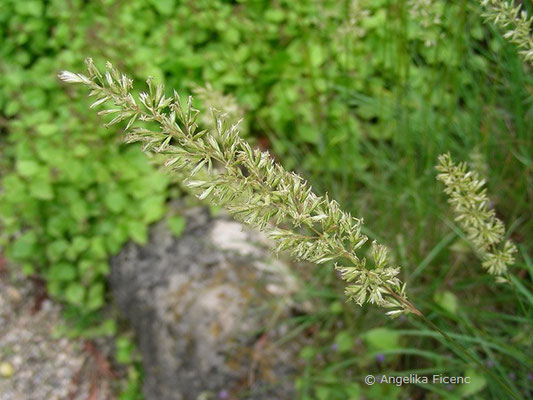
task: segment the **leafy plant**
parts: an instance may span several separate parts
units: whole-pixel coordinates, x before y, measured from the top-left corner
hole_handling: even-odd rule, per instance
[[[84,127],[70,127],[67,141],[62,135],[46,135],[46,122],[37,122],[34,117],[12,129],[8,141],[17,145],[6,150],[6,157],[14,157],[16,169],[4,175],[2,183],[4,190],[0,197],[4,241],[11,240],[12,244],[7,247],[7,254],[13,261],[22,264],[25,274],[40,273],[46,278],[49,294],[79,308],[80,312],[93,312],[100,309],[105,302],[105,278],[108,272],[108,259],[130,238],[141,244],[147,241],[147,225],[163,216],[168,178],[153,171],[146,161],[138,158],[138,152],[133,148],[116,147],[113,139],[107,132],[95,127],[89,135]],[[135,210],[128,206],[133,202],[139,203]]]
[[[0,35],[2,39],[0,63],[0,105],[2,128],[8,135],[2,138],[2,173],[0,200],[1,243],[10,259],[20,265],[27,275],[38,274],[46,280],[48,293],[72,307],[78,322],[99,321],[94,316],[106,302],[106,277],[109,269],[108,258],[119,250],[126,241],[132,239],[140,243],[146,242],[148,225],[164,214],[169,178],[158,172],[132,148],[117,145],[114,135],[97,124],[94,118],[86,118],[81,123],[74,115],[82,110],[64,91],[58,90],[55,77],[57,66],[65,63],[73,65],[76,52],[82,53],[92,45],[85,35],[93,26],[98,7],[72,2],[65,8],[64,2],[35,0],[22,3],[6,0],[0,11]],[[76,14],[79,24],[70,18]],[[129,205],[137,203],[135,210]]]

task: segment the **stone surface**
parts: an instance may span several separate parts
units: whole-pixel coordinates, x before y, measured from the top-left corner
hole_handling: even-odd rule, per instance
[[[42,284],[18,277],[8,279],[7,274],[1,274],[0,279],[0,367],[0,400],[87,400],[106,400],[113,399],[110,379],[102,379],[89,354],[85,351],[83,341],[58,337],[55,333],[55,328],[63,323],[59,305],[43,298],[44,288]]]
[[[142,247],[130,243],[112,262],[110,284],[115,300],[135,330],[142,355],[145,372],[144,394],[148,400],[245,399],[289,399],[293,398],[291,377],[296,349],[273,345],[287,328],[282,322],[287,315],[291,296],[297,285],[287,266],[269,252],[265,238],[256,233],[242,229],[241,225],[225,217],[211,218],[207,212],[200,209],[186,210],[187,228],[180,238],[173,237],[163,221],[152,228],[149,244]]]

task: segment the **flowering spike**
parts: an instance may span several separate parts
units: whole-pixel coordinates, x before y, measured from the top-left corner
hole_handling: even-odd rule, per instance
[[[129,91],[133,83],[109,63],[104,78],[89,59],[87,65],[89,77],[64,71],[60,76],[64,81],[85,84],[98,98],[95,106],[112,102],[111,112],[117,114],[111,123],[129,119],[126,141],[143,141],[143,150],[155,152],[166,156],[166,166],[186,175],[185,184],[201,199],[205,198],[217,205],[223,205],[233,217],[266,233],[275,243],[275,251],[288,251],[297,259],[321,264],[335,259],[342,278],[347,281],[346,296],[360,305],[368,302],[391,309],[390,316],[412,311],[406,299],[404,286],[398,277],[400,269],[389,267],[384,246],[374,243],[372,252],[375,266],[367,268],[365,258],[359,258],[356,252],[368,239],[361,231],[362,221],[341,210],[337,202],[314,194],[306,181],[295,173],[287,171],[272,159],[268,153],[252,149],[248,143],[239,137],[237,124],[214,112],[215,124],[214,129],[199,131],[196,122],[199,112],[193,107],[191,97],[183,106],[176,91],[172,100],[165,98],[163,85],[154,86],[151,79],[147,79],[148,91],[139,94],[137,103]],[[154,121],[161,129],[153,131],[135,125],[137,121]],[[296,231],[301,226],[302,234]]]
[[[489,208],[490,202],[483,187],[485,181],[479,178],[477,172],[468,171],[466,163],[454,164],[449,154],[444,154],[439,157],[439,164],[435,167],[440,173],[436,177],[446,185],[444,192],[449,195],[449,202],[452,206],[456,215],[455,219],[465,231],[476,252],[482,261],[482,265],[490,274],[500,275],[506,272],[508,266],[514,262],[513,254],[517,251],[515,245],[510,241],[505,242],[503,249],[499,250],[498,247],[503,240],[505,231],[505,227],[502,221],[495,216],[495,211]]]

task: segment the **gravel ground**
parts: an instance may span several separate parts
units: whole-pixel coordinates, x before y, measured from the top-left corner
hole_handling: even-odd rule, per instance
[[[42,283],[21,278],[8,280],[5,270],[0,275],[0,400],[96,400],[113,399],[111,392],[111,377],[105,375],[110,373],[102,367],[101,358],[92,344],[83,341],[58,337],[54,334],[55,326],[64,323],[60,314],[60,306],[45,298]]]

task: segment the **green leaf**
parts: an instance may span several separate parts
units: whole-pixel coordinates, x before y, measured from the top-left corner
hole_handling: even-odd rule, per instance
[[[336,393],[335,389],[331,388],[327,386],[318,386],[315,389],[316,400],[328,400],[332,398],[335,394]]]
[[[80,222],[86,219],[88,215],[88,205],[86,201],[82,199],[77,199],[72,201],[71,201],[69,205],[69,209],[71,214],[76,220],[76,221]]]
[[[160,14],[167,16],[169,16],[173,14],[175,7],[175,0],[149,0],[152,4]]]
[[[343,307],[341,302],[336,301],[332,303],[331,303],[329,307],[329,312],[333,314],[341,314],[343,310]]]
[[[347,385],[345,389],[348,396],[349,400],[359,400],[362,394],[362,390],[359,384],[355,383],[352,383]]]
[[[84,329],[80,334],[83,337],[88,338],[92,338],[106,336],[114,336],[117,330],[116,321],[112,319],[106,319],[105,321],[98,325],[94,327]]]
[[[127,199],[126,195],[122,192],[118,191],[112,191],[107,193],[104,198],[104,202],[109,210],[115,213],[119,213],[124,210],[127,204]]]
[[[128,239],[128,230],[123,224],[115,225],[115,228],[107,235],[106,240],[106,247],[109,254],[116,254],[120,250],[123,245]]]
[[[364,333],[363,337],[367,345],[374,351],[382,351],[391,350],[395,349],[399,347],[399,343],[400,335],[396,331],[386,328],[376,328],[371,330]]]
[[[30,258],[34,254],[37,244],[37,236],[35,232],[31,231],[23,234],[18,238],[14,242],[11,247],[11,255],[13,259],[18,260],[22,260]]]
[[[18,172],[21,176],[28,177],[30,177],[36,174],[39,170],[40,165],[36,162],[31,160],[18,160],[16,164],[16,168]]]
[[[69,244],[65,239],[60,239],[54,241],[50,243],[46,249],[47,256],[52,262],[59,261],[68,250],[69,248]]]
[[[116,360],[120,363],[126,364],[131,362],[132,358],[132,354],[134,349],[133,343],[128,339],[124,337],[119,337],[116,342]]]
[[[78,262],[78,269],[81,276],[85,276],[85,275],[89,274],[90,271],[92,271],[94,263],[92,260],[88,259],[83,259]]]
[[[84,157],[89,154],[90,150],[86,145],[81,144],[77,144],[74,148],[73,150],[73,154],[78,157]]]
[[[456,296],[452,292],[448,291],[443,291],[441,292],[436,292],[434,295],[434,301],[441,307],[445,310],[454,315],[457,313],[458,305],[458,301]]]
[[[54,198],[54,194],[52,186],[48,181],[38,179],[40,180],[31,181],[30,188],[30,192],[31,196],[37,199],[42,200],[51,200]]]
[[[88,248],[90,244],[89,240],[87,238],[80,236],[78,236],[73,239],[71,246],[76,253],[79,254],[88,249]]]
[[[216,217],[217,216],[222,212],[224,208],[222,206],[216,205],[209,205],[208,208],[209,208],[209,212],[212,217]]]
[[[20,103],[17,101],[9,101],[5,107],[4,112],[7,117],[11,117],[17,114],[20,109]]]
[[[350,332],[348,331],[340,331],[336,336],[334,341],[337,346],[338,351],[341,352],[346,352],[352,350],[354,346],[354,338]]]
[[[186,219],[181,216],[173,216],[167,220],[167,224],[172,233],[176,236],[174,237],[180,237],[184,231],[186,226]]]
[[[316,348],[315,348],[311,346],[305,346],[300,352],[299,357],[305,360],[310,360],[314,358],[317,352]]]
[[[305,142],[312,144],[317,144],[319,141],[320,137],[319,132],[316,126],[312,126],[307,124],[302,123],[297,129],[298,138]]]
[[[57,297],[59,297],[61,293],[62,285],[63,284],[59,281],[49,280],[47,282],[47,293],[52,296]]]
[[[24,263],[21,267],[21,269],[22,273],[26,276],[29,276],[35,274],[36,270],[34,266],[32,264],[28,263]]]
[[[24,15],[36,17],[40,17],[43,12],[43,4],[42,0],[26,0],[22,1],[18,1],[14,2],[15,7],[15,11],[19,14]]]
[[[70,281],[75,279],[77,274],[75,266],[67,263],[62,262],[62,263],[55,264],[51,266],[46,275],[47,279],[57,281]]]
[[[265,20],[272,22],[278,23],[284,20],[285,16],[285,15],[284,11],[278,8],[269,8],[264,14]]]
[[[487,382],[484,376],[473,369],[465,370],[464,376],[470,378],[470,383],[463,384],[459,387],[458,392],[462,398],[466,398],[471,396],[483,390],[487,384]]]
[[[159,173],[153,173],[148,175],[144,178],[143,182],[149,189],[151,193],[160,193],[164,192],[169,182],[169,177],[163,174]]]
[[[129,233],[133,240],[137,243],[142,245],[147,243],[148,237],[148,233],[146,224],[140,221],[133,220],[128,223]]]
[[[162,218],[165,212],[164,201],[164,196],[153,196],[147,198],[143,200],[140,206],[140,209],[143,215],[143,220],[148,223],[154,222]]]
[[[99,236],[92,238],[90,245],[90,255],[96,259],[105,259],[107,255],[107,253],[105,243],[105,239],[102,237]]]
[[[73,282],[68,285],[65,292],[65,299],[70,303],[76,305],[82,305],[85,297],[86,291],[84,286],[77,282]]]
[[[51,123],[44,123],[36,126],[36,129],[39,134],[44,137],[52,136],[54,134],[58,132],[58,127],[55,125]]]
[[[68,231],[70,226],[72,223],[72,219],[67,216],[63,214],[58,215],[51,215],[48,220],[46,228],[48,234],[53,237],[60,238]]]
[[[106,276],[108,275],[110,271],[108,262],[106,261],[102,262],[99,262],[94,265],[94,268],[95,274],[98,274],[102,276]]]
[[[325,57],[324,50],[321,45],[316,43],[312,43],[310,46],[309,51],[310,62],[313,68],[314,67],[318,67],[325,61]]]
[[[105,301],[104,294],[105,296],[105,288],[103,283],[95,283],[90,286],[86,306],[90,310],[96,310],[102,307]]]

